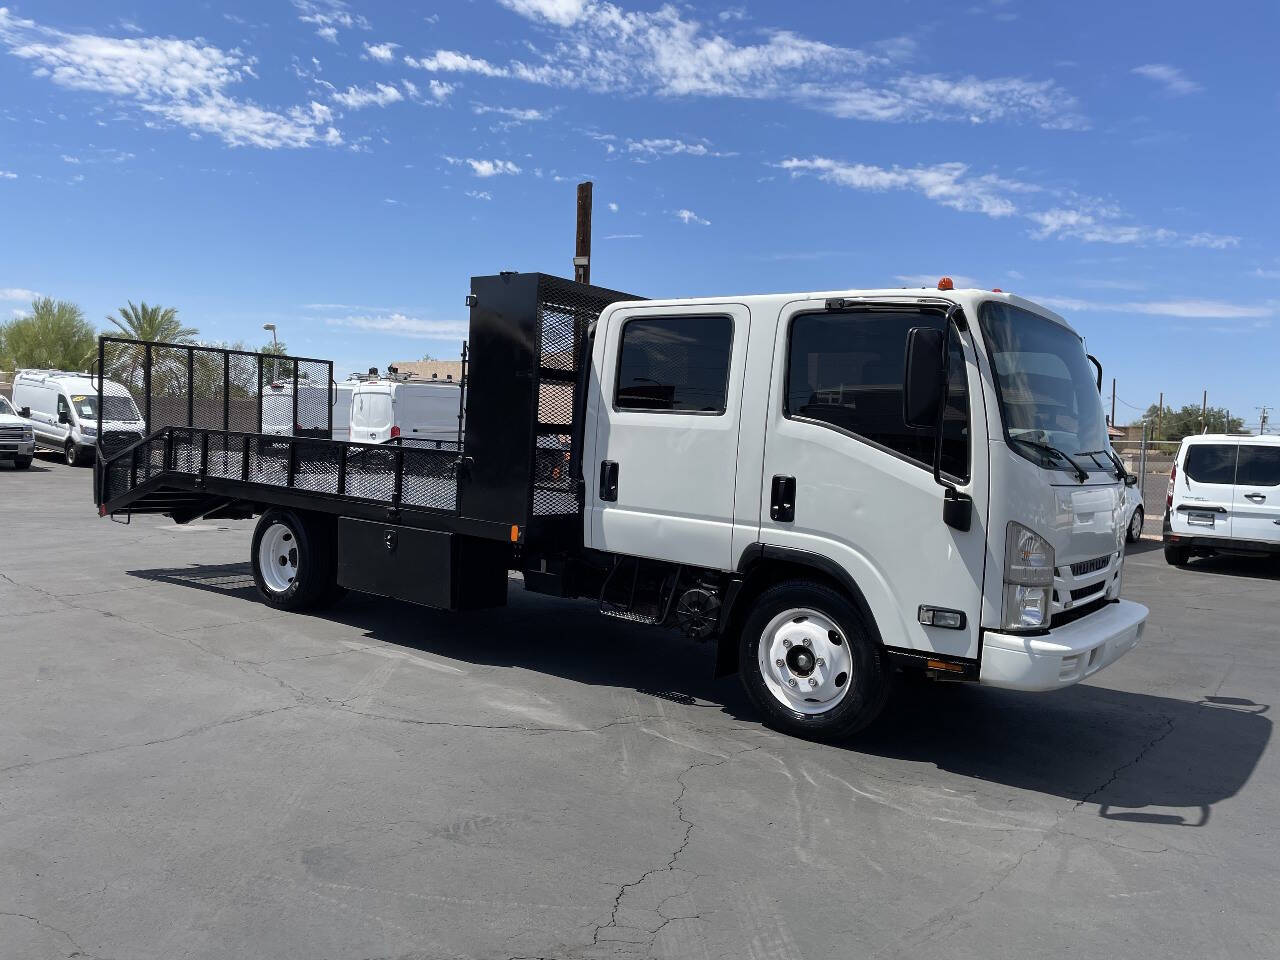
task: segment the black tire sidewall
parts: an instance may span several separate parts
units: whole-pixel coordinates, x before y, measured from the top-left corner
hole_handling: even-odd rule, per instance
[[[313,580],[317,566],[313,541],[305,524],[300,516],[292,511],[272,508],[262,515],[255,528],[250,549],[253,577],[260,596],[268,605],[282,609],[297,609],[305,605],[314,591]],[[298,574],[287,591],[277,592],[266,586],[260,567],[260,544],[267,530],[276,523],[286,525],[293,536],[298,552]]]
[[[874,720],[883,706],[889,690],[890,676],[883,654],[854,605],[840,593],[824,585],[800,581],[778,584],[763,592],[751,609],[745,621],[739,641],[739,671],[748,697],[769,726],[791,735],[822,741],[838,741],[853,735]],[[803,607],[817,610],[838,624],[854,662],[850,690],[834,709],[819,715],[802,714],[788,708],[770,692],[760,674],[758,650],[764,629],[774,617],[787,610]]]

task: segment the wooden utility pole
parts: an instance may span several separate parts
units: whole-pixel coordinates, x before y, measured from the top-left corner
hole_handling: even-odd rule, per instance
[[[1207,429],[1207,389],[1203,392],[1202,409],[1202,417],[1201,419],[1202,433]]]
[[[574,262],[574,277],[578,283],[590,284],[592,200],[593,184],[590,180],[578,184],[577,202],[576,237]]]
[[[1163,392],[1161,392],[1159,398],[1157,416],[1157,427],[1155,439],[1160,440],[1163,434],[1162,424],[1163,422]]]

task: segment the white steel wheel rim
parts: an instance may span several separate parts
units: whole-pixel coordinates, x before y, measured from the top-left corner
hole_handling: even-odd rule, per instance
[[[840,704],[852,685],[852,659],[848,636],[829,616],[810,608],[793,608],[775,616],[763,630],[758,649],[758,667],[765,686],[775,699],[789,710],[810,716],[826,713]]]
[[[293,531],[286,524],[277,522],[272,524],[264,533],[259,543],[258,554],[259,566],[264,584],[272,593],[284,593],[293,585],[298,573],[298,551],[296,538]]]
[[[1143,524],[1143,511],[1139,508],[1137,508],[1131,518],[1130,525],[1130,535],[1131,539],[1136,541],[1140,536]]]

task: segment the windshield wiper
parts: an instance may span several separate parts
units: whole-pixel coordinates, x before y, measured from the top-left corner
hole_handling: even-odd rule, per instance
[[[1088,474],[1081,465],[1070,456],[1056,447],[1037,441],[1029,440],[1019,437],[1012,437],[1013,442],[1024,444],[1043,451],[1052,456],[1063,460],[1073,468],[1078,482],[1083,483],[1088,479]]]
[[[1116,471],[1116,478],[1122,481],[1126,479],[1129,474],[1119,457],[1111,449],[1104,449],[1096,451],[1081,452],[1079,455],[1095,456],[1097,454],[1103,454],[1110,460]]]

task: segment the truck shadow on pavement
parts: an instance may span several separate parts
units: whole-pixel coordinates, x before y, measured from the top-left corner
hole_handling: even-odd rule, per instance
[[[1046,694],[1027,694],[966,684],[902,680],[880,720],[857,738],[843,746],[809,748],[934,766],[940,772],[1098,806],[1100,818],[1162,826],[1206,826],[1212,805],[1239,793],[1253,773],[1272,735],[1269,705],[1239,698],[1213,697],[1188,701],[1085,684]],[[475,665],[528,670],[592,686],[628,688],[642,694],[759,723],[735,677],[712,679],[713,648],[689,642],[673,632],[602,618],[590,603],[560,600],[527,593],[513,580],[507,609],[453,614],[353,593],[330,610],[309,614],[362,631],[366,638]],[[259,603],[248,563],[128,571],[137,578],[198,589]]]

